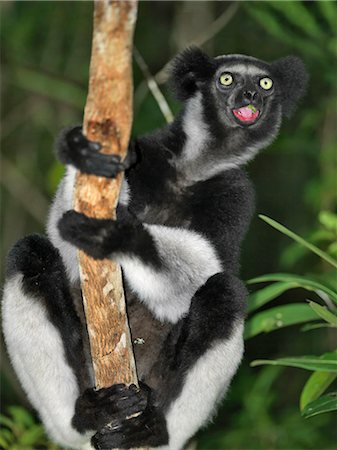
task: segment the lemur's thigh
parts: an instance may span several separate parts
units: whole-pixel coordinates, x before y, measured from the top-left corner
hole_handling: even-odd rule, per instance
[[[32,235],[20,240],[12,249],[8,258],[8,274],[5,286],[3,309],[3,329],[10,358],[22,384],[32,403],[38,411],[48,430],[55,440],[66,446],[77,447],[88,439],[80,435],[71,427],[71,420],[74,413],[75,402],[79,394],[79,380],[84,362],[80,322],[75,312],[64,269],[59,253],[46,238],[36,235]]]
[[[167,361],[168,367],[172,369],[173,378],[167,381],[168,390],[173,394],[176,387],[180,385],[179,393],[175,392],[175,398],[167,408],[166,413],[167,426],[170,438],[169,449],[180,449],[188,438],[195,433],[213,413],[215,406],[224,395],[228,386],[240,363],[243,351],[243,319],[245,307],[246,291],[242,283],[235,277],[229,274],[219,273],[209,278],[205,284],[197,291],[192,300],[188,316],[183,320]],[[167,392],[166,397],[171,395]]]

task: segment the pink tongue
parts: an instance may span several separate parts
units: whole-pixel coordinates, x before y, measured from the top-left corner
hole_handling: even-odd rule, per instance
[[[233,110],[234,115],[239,119],[243,121],[250,121],[256,119],[259,113],[259,112],[257,109],[254,113],[253,111],[248,105],[247,107],[243,107],[238,109]]]

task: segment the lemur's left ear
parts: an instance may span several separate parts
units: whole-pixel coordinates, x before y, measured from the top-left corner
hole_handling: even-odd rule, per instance
[[[215,61],[196,47],[189,47],[175,57],[171,65],[171,72],[170,83],[179,100],[185,100],[195,93],[198,88],[198,83],[209,80],[215,70]]]
[[[283,115],[289,118],[296,108],[298,101],[305,95],[309,77],[303,62],[300,58],[293,56],[290,56],[279,59],[271,64],[271,70],[273,75],[276,79],[281,90],[281,102]]]

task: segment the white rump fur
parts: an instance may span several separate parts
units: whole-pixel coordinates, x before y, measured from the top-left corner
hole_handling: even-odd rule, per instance
[[[20,274],[9,279],[6,283],[4,291],[3,308],[3,328],[8,351],[10,355],[13,366],[30,401],[38,411],[50,436],[61,445],[78,449],[90,449],[90,436],[77,433],[71,425],[75,402],[79,394],[76,378],[72,370],[68,365],[65,358],[62,340],[58,331],[49,321],[45,310],[38,300],[27,296],[22,289],[22,275]]]
[[[229,386],[231,380],[237,370],[243,354],[243,323],[238,323],[234,328],[232,335],[228,340],[216,343],[199,359],[188,373],[182,392],[176,400],[172,403],[166,416],[169,435],[170,437],[169,445],[161,448],[161,450],[180,450],[189,438],[195,434],[199,428],[206,424],[211,418],[219,401],[223,398]]]

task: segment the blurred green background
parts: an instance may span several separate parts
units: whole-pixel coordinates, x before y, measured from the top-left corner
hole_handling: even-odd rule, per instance
[[[337,9],[336,2],[323,1],[299,2],[213,2],[141,1],[134,44],[157,80],[172,110],[176,112],[180,108],[162,82],[165,78],[161,70],[174,55],[188,44],[197,43],[212,55],[231,53],[248,54],[269,61],[294,53],[303,59],[310,74],[310,86],[307,94],[293,118],[283,124],[280,135],[273,144],[248,165],[247,170],[256,187],[257,197],[257,211],[277,220],[318,246],[335,259],[337,253],[336,232],[336,191]],[[92,2],[31,2],[1,1],[2,89],[1,165],[1,221],[2,271],[6,253],[18,238],[33,232],[43,232],[49,204],[64,170],[54,159],[53,146],[55,136],[63,127],[81,122],[86,95],[91,42]],[[315,354],[331,351],[336,345],[336,329],[317,327],[304,332],[298,326],[284,326],[270,334],[263,333],[275,328],[262,327],[255,337],[247,338],[245,358],[227,397],[213,423],[198,434],[198,449],[336,449],[336,413],[322,414],[306,419],[301,416],[298,405],[299,394],[308,377],[306,370],[275,367],[249,367],[253,359]],[[256,214],[243,246],[242,261],[242,278],[246,280],[266,273],[284,272],[309,276],[336,290],[336,274],[326,262],[260,220]],[[58,448],[47,440],[18,383],[8,361],[2,343],[2,407],[0,447],[13,449]],[[134,62],[135,109],[133,135],[139,135],[165,124],[165,119],[149,90],[140,67]],[[303,303],[309,298],[322,303],[316,293],[301,289],[286,290],[274,300],[274,306]],[[259,286],[253,284],[249,287],[252,292]]]

